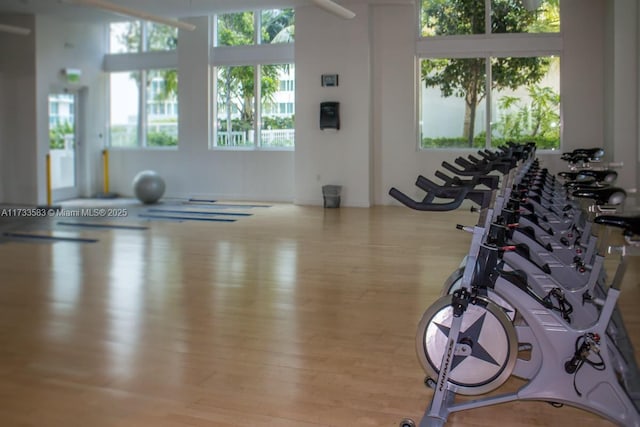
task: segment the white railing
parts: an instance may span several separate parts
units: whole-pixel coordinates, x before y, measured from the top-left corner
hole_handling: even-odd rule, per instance
[[[295,130],[291,129],[278,129],[276,130],[261,130],[260,138],[261,138],[261,147],[294,147]],[[254,143],[254,132],[252,131],[247,132],[239,131],[226,132],[218,131],[217,136],[217,145],[223,147],[246,146],[252,146]]]
[[[291,129],[280,129],[276,130],[261,130],[261,145],[264,147],[293,147],[294,143],[295,134],[295,130]]]

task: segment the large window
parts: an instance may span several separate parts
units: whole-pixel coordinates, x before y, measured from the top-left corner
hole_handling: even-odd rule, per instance
[[[469,58],[421,59],[420,118],[420,144],[422,148],[481,148],[501,145],[508,141],[520,142],[535,141],[538,147],[544,149],[558,149],[560,144],[560,119],[559,58],[552,56],[531,57]]]
[[[560,109],[560,62],[561,44],[558,36],[542,35],[537,33],[559,33],[559,0],[422,0],[420,27],[422,38],[418,41],[419,69],[419,131],[421,148],[474,148],[498,146],[508,141],[535,141],[540,149],[559,149],[561,132]],[[527,33],[514,39],[505,33]],[[476,37],[480,33],[491,37]],[[504,43],[504,37],[509,37],[509,43]],[[513,56],[514,51],[521,52],[519,56]],[[446,52],[456,52],[450,57]]]
[[[295,88],[295,66],[291,63],[294,49],[285,45],[294,42],[294,15],[292,9],[271,9],[220,15],[215,18],[213,58],[213,88],[212,147],[230,149],[291,149],[294,145]],[[248,49],[247,45],[256,46],[276,43],[284,49]],[[236,65],[237,58],[242,58],[241,63]]]
[[[148,69],[143,66],[144,60],[140,55],[129,55],[125,71],[110,72],[110,146],[115,147],[175,147],[178,142],[178,78],[175,64],[161,69]],[[131,21],[110,24],[110,53],[125,54],[141,54],[154,51],[171,51],[176,49],[178,32],[175,28],[148,22]]]
[[[281,90],[280,82],[291,82],[286,84],[293,86],[295,69],[294,64],[270,64],[257,66],[232,66],[216,67],[216,88],[217,100],[215,108],[215,147],[260,148],[292,148],[294,144],[294,111],[295,93],[291,90]],[[260,85],[256,86],[254,81],[259,81]]]

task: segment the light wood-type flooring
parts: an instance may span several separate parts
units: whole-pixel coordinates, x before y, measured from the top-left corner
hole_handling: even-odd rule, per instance
[[[246,426],[310,427],[315,426],[396,426],[403,417],[420,418],[433,392],[422,384],[424,375],[414,352],[416,326],[423,311],[438,297],[445,279],[457,267],[469,247],[470,235],[455,229],[456,224],[474,225],[478,217],[467,210],[444,213],[418,213],[402,207],[347,208],[333,209],[277,204],[243,211],[253,213],[233,223],[145,221],[133,214],[118,221],[150,227],[146,230],[72,228],[61,231],[52,219],[34,227],[38,233],[97,238],[97,243],[6,241],[0,244],[0,427]],[[544,402],[518,402],[451,415],[449,426],[611,426],[594,415],[568,407],[557,409]],[[620,305],[632,340],[640,347],[640,261],[631,262]]]

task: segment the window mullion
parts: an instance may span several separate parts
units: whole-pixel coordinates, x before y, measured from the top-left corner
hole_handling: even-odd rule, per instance
[[[262,144],[261,143],[262,136],[261,131],[262,111],[261,110],[261,95],[262,97],[261,88],[261,82],[262,78],[261,75],[262,69],[261,65],[255,65],[254,78],[255,78],[254,85],[255,90],[254,96],[255,106],[254,104],[255,118],[254,124],[255,132],[255,139],[254,148],[260,148]]]
[[[144,21],[138,21],[140,22],[141,30],[141,37],[139,49],[140,52],[144,52],[148,51],[147,38],[148,38],[147,33],[147,28],[148,22]]]
[[[140,81],[139,102],[138,135],[139,143],[142,148],[147,146],[146,138],[147,120],[147,114],[146,101],[147,99],[146,86],[148,70],[140,70]]]
[[[485,96],[486,108],[485,127],[486,131],[485,148],[490,150],[492,146],[492,126],[491,128],[492,120],[492,68],[491,63],[492,57],[486,55],[485,60],[485,72],[486,76],[485,87]]]

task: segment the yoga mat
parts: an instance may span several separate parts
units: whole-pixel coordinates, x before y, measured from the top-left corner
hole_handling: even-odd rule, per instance
[[[116,229],[144,230],[148,230],[148,227],[142,226],[123,225],[113,224],[85,223],[87,222],[58,222],[57,225],[70,226],[84,227],[91,228]]]
[[[170,215],[170,216],[151,214],[139,214],[139,217],[146,218],[156,219],[179,220],[209,221],[212,222],[235,222],[235,219],[219,218],[210,218],[182,216],[176,216]]]
[[[57,241],[71,242],[84,243],[94,243],[98,242],[98,239],[81,238],[61,237],[57,236],[39,235],[25,233],[3,232],[4,237],[23,239],[39,240],[56,242]]]

